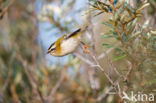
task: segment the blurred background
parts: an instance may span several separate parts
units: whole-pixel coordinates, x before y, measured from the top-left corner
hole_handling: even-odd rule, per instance
[[[0,103],[122,103],[122,92],[124,91],[129,94],[131,91],[143,93],[156,93],[156,71],[155,56],[156,46],[155,42],[156,36],[156,0],[148,0],[149,6],[144,9],[145,0],[0,0]],[[88,54],[83,53],[80,47],[75,53],[62,57],[56,57],[46,54],[49,46],[60,37],[65,34],[69,34],[86,23],[88,21],[89,27],[83,35],[83,40],[89,47],[90,53]],[[132,11],[136,10],[141,11],[142,16]],[[118,9],[125,12],[119,14]],[[123,17],[123,23],[118,19]],[[105,4],[111,5],[107,7]],[[120,39],[120,32],[122,36]]]

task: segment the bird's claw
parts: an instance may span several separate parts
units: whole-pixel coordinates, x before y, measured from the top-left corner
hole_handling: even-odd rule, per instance
[[[90,47],[86,45],[84,45],[83,53],[89,54],[90,53],[88,49]]]

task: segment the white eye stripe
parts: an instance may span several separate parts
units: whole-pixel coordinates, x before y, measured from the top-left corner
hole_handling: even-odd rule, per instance
[[[49,47],[48,49],[49,51],[54,44],[53,42]]]
[[[56,45],[54,45],[49,49],[52,51],[56,49]]]
[[[56,46],[54,42],[53,45],[52,43],[48,49],[48,51],[52,51],[56,49]]]

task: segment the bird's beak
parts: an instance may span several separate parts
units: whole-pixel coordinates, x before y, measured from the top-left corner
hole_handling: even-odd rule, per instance
[[[47,51],[47,54],[51,53],[49,52],[51,51]]]

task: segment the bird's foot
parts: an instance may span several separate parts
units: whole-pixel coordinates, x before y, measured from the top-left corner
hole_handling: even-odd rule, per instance
[[[89,46],[85,44],[84,46],[83,53],[89,54],[90,53],[88,49],[89,47]]]

